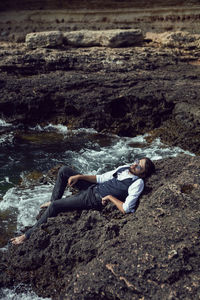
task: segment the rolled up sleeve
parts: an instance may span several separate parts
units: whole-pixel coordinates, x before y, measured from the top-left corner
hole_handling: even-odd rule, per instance
[[[135,212],[135,210],[137,203],[138,199],[144,188],[144,183],[143,179],[140,178],[132,183],[128,190],[128,195],[124,203],[123,204],[123,208],[126,214],[127,213]]]

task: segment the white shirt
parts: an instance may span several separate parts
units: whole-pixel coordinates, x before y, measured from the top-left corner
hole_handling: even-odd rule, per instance
[[[126,213],[135,212],[135,209],[138,198],[142,192],[144,188],[144,183],[143,179],[131,173],[130,173],[128,169],[127,169],[117,174],[117,179],[121,181],[128,178],[132,178],[134,182],[129,186],[128,191],[128,195],[125,200],[123,204],[123,208]],[[98,183],[103,183],[113,178],[113,174],[117,172],[120,168],[127,167],[129,167],[129,165],[123,165],[114,170],[105,173],[101,175],[96,175],[97,184]]]

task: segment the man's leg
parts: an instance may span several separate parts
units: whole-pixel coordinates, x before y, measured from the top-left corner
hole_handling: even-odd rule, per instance
[[[48,207],[51,203],[52,202],[62,198],[63,195],[66,187],[67,187],[69,177],[75,175],[80,174],[75,170],[69,167],[65,166],[64,166],[59,169],[56,182],[53,189],[50,202],[47,202],[41,205],[40,208],[44,208]],[[94,184],[83,180],[79,180],[74,187],[80,190],[85,190],[92,185]]]
[[[26,239],[29,239],[34,230],[40,226],[41,224],[46,223],[48,218],[56,216],[59,212],[63,212],[68,211],[74,209],[82,209],[86,208],[86,202],[85,205],[83,200],[82,202],[82,198],[84,201],[84,194],[87,191],[83,191],[78,194],[70,196],[70,197],[60,199],[56,201],[52,201],[49,207],[48,207],[40,218],[34,226],[26,231],[26,233],[20,236],[11,239],[11,242],[16,245],[23,243]]]
[[[97,200],[94,194],[93,188],[88,188],[87,190],[79,192],[79,193],[74,195],[51,202],[50,206],[48,207],[41,217],[33,227],[28,230],[25,234],[26,239],[28,239],[34,230],[40,226],[42,224],[46,222],[49,217],[53,217],[57,216],[60,212],[65,212],[76,209],[78,210],[82,210],[86,209],[88,210],[93,208],[94,209],[98,209],[102,208],[102,206],[101,201]]]
[[[69,167],[65,166],[64,166],[59,169],[57,178],[52,194],[51,198],[51,202],[52,202],[58,199],[61,199],[64,193],[66,186],[67,186],[69,177],[74,175],[81,174]],[[80,190],[86,190],[90,185],[91,187],[92,183],[84,181],[85,180],[81,180],[76,183],[75,187],[79,189]]]
[[[78,174],[79,173],[67,167],[62,167],[59,171],[57,180],[52,194],[51,203],[44,213],[35,225],[31,228],[24,234],[18,237],[11,239],[12,243],[17,245],[22,243],[29,238],[33,231],[42,224],[46,222],[49,216],[50,217],[56,216],[59,212],[63,212],[75,209],[86,209],[97,208],[97,209],[102,208],[101,201],[97,200],[94,194],[92,186],[94,184],[84,181],[80,180],[75,186],[83,191],[78,194],[66,198],[58,199],[59,195],[63,195],[65,189],[67,185],[68,179],[71,176]]]

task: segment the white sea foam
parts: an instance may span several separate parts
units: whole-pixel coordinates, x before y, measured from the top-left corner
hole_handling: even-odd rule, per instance
[[[157,160],[169,157],[175,157],[179,154],[181,153],[186,154],[191,156],[195,156],[195,154],[184,150],[179,147],[171,147],[166,145],[160,141],[160,138],[156,138],[150,145],[151,146],[145,149],[146,155],[148,157],[152,159],[153,160]]]
[[[47,125],[43,127],[41,125],[37,125],[34,127],[30,127],[30,130],[39,131],[56,131],[64,135],[70,134],[74,134],[75,135],[81,133],[97,133],[97,131],[91,128],[81,128],[77,129],[69,130],[67,126],[63,125],[60,124],[56,125],[50,123],[50,124]]]
[[[81,133],[89,133],[94,134],[92,133],[97,133],[97,131],[95,129],[91,128],[78,128],[80,129],[72,130],[70,131],[74,133],[74,134]]]
[[[0,126],[5,127],[11,126],[12,124],[11,123],[7,123],[5,120],[1,119],[0,120]]]
[[[56,130],[56,131],[65,135],[68,131],[68,130],[67,126],[61,125],[62,124],[54,125],[50,124],[44,127],[44,131],[49,131]]]
[[[40,132],[45,131],[49,132],[50,131],[56,131],[63,134],[64,135],[68,133],[68,129],[67,126],[61,125],[62,124],[54,125],[50,123],[50,124],[47,125],[43,127],[44,126],[39,125],[39,124],[34,127],[30,127],[29,129],[34,131],[38,131]]]
[[[49,184],[47,185],[39,185],[32,188],[20,188],[14,187],[9,189],[4,196],[2,201],[0,203],[0,209],[3,210],[14,208],[18,210],[17,223],[17,229],[19,230],[24,227],[34,225],[36,216],[38,214],[41,203],[42,204],[45,202],[50,201],[53,186]],[[70,194],[70,192],[66,191],[65,195]]]
[[[40,125],[38,124],[34,127],[29,127],[30,130],[37,131],[44,131],[43,127]]]
[[[0,294],[0,299],[3,300],[37,300],[48,300],[51,298],[44,298],[37,296],[34,292],[29,289],[28,290],[27,292],[23,292],[19,293],[17,291],[18,287],[13,288],[15,289],[11,289],[5,288],[1,289]]]
[[[5,210],[11,208],[17,208],[18,212],[17,221],[17,225],[18,231],[21,227],[33,225],[34,224],[36,215],[39,210],[39,206],[44,202],[48,201],[48,195],[50,195],[49,191],[50,187],[46,186],[37,186],[32,189],[33,190],[27,189],[22,189],[14,187],[8,190],[4,196],[3,199],[0,204],[1,210]]]
[[[11,183],[9,177],[5,177],[5,182],[10,183]]]
[[[174,157],[181,153],[184,153],[192,156],[193,154],[188,151],[185,151],[178,147],[170,147],[165,145],[161,143],[160,139],[155,139],[151,144],[147,143],[145,137],[148,135],[142,135],[132,138],[118,138],[115,144],[105,147],[97,147],[97,149],[89,149],[85,148],[78,152],[66,151],[66,156],[70,157],[71,164],[76,166],[81,172],[90,172],[91,174],[98,173],[114,168],[120,165],[127,164],[131,163],[135,158],[148,157],[153,160],[156,160],[168,157]],[[134,147],[134,143],[141,143],[143,147]]]
[[[12,132],[10,133],[2,134],[0,137],[0,144],[12,143],[13,139],[13,133]]]

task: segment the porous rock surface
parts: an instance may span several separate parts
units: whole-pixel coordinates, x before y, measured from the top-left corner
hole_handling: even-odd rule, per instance
[[[49,47],[58,47],[62,45],[62,44],[67,45],[71,45],[77,47],[81,47],[102,46],[114,48],[116,47],[133,46],[140,45],[143,41],[143,36],[141,30],[133,30],[135,29],[123,30],[119,29],[117,30],[112,30],[96,31],[86,30],[67,32],[62,33],[61,31],[40,32],[27,34],[25,42],[30,49],[34,49],[40,47],[48,48]]]
[[[48,220],[48,222],[34,232],[30,239],[20,246],[10,246],[8,251],[3,253],[0,259],[0,286],[7,286],[22,283],[30,284],[38,295],[55,299],[141,299],[199,299],[200,293],[200,278],[199,273],[200,265],[199,248],[200,244],[199,235],[199,225],[200,161],[199,157],[180,155],[179,157],[166,159],[156,162],[156,173],[147,180],[145,190],[142,196],[136,213],[123,215],[110,204],[101,211],[88,211],[63,213],[56,217]]]
[[[40,47],[48,48],[49,47],[57,47],[62,45],[63,43],[63,36],[62,32],[58,31],[50,31],[52,32],[47,32],[33,33],[27,34],[26,39],[26,44],[28,48],[34,49]]]

